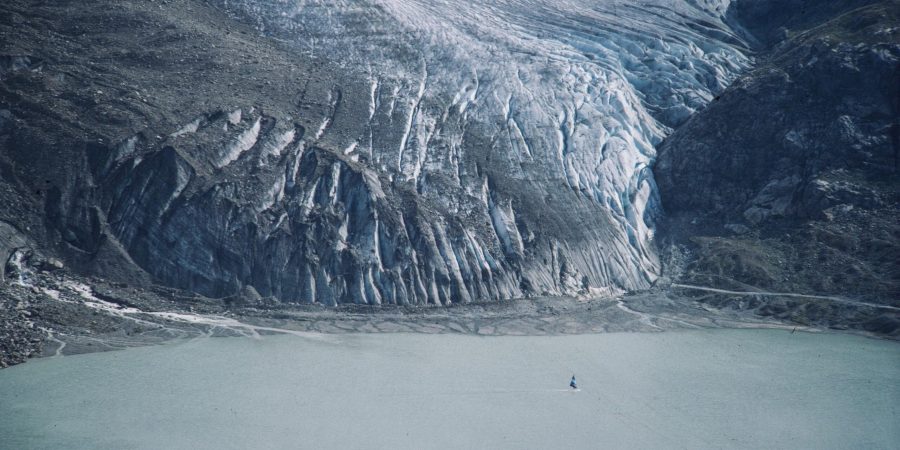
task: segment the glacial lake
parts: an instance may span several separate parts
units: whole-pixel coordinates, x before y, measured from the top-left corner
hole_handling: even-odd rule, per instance
[[[247,338],[205,338],[113,352],[40,359],[0,371],[0,449],[224,449],[479,448],[688,448],[900,448],[900,343],[843,334],[721,329],[561,336],[485,337],[462,335],[393,334],[313,335],[309,337],[282,335]],[[580,391],[567,388],[571,375],[577,375]]]

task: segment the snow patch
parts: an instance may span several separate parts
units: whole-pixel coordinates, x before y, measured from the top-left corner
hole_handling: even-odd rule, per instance
[[[175,132],[169,135],[170,137],[175,138],[179,137],[183,135],[190,134],[197,132],[201,123],[201,119],[199,117],[193,121],[185,125]]]
[[[242,118],[242,110],[240,109],[236,109],[238,110],[233,111],[227,115],[227,122],[231,124],[232,125],[237,125],[241,122]]]
[[[254,146],[258,139],[261,128],[260,118],[258,118],[250,129],[246,130],[229,145],[221,158],[214,163],[215,167],[220,169],[228,165],[239,158],[245,152]]]

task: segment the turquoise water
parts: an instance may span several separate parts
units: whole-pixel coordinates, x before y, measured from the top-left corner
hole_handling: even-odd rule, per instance
[[[125,449],[134,448],[780,448],[900,448],[900,344],[849,335],[794,333],[776,330],[704,330],[696,331],[540,337],[484,337],[457,335],[382,334],[327,335],[319,339],[285,336],[249,338],[209,338],[122,351],[37,360],[0,371],[0,449],[56,448]],[[566,387],[574,372],[582,389],[573,392]]]

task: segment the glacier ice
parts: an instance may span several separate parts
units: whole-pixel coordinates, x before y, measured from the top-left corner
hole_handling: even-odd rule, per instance
[[[656,145],[675,127],[713,98],[752,63],[745,43],[724,19],[729,0],[652,0],[644,1],[500,0],[476,2],[461,0],[222,0],[217,4],[242,20],[252,20],[261,32],[289,42],[299,56],[319,59],[340,68],[334,79],[308,80],[296,125],[245,105],[221,118],[215,128],[202,121],[172,132],[182,140],[221,133],[211,164],[226,175],[210,175],[216,187],[180,203],[169,199],[167,222],[154,225],[163,236],[201,216],[212,224],[188,237],[166,256],[142,249],[138,260],[172,283],[217,295],[249,283],[262,293],[296,301],[390,303],[448,303],[543,294],[611,293],[648,287],[658,275],[659,265],[653,241],[654,220],[660,213],[652,172]],[[236,234],[253,243],[211,242],[222,233]],[[205,159],[185,146],[174,146],[192,164]],[[210,266],[208,261],[249,258],[249,269],[233,262]],[[250,153],[258,154],[251,170],[239,164]],[[190,251],[191,244],[204,248],[223,244],[227,250]],[[118,236],[128,246],[140,245],[124,230]],[[119,216],[127,211],[128,195],[120,196]]]

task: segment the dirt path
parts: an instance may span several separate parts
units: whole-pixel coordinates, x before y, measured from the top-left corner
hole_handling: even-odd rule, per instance
[[[844,298],[831,296],[824,296],[790,293],[783,293],[760,291],[734,291],[701,286],[689,285],[673,283],[672,287],[733,295],[737,295],[748,296],[752,295],[759,296],[774,296],[803,298],[825,300],[844,304],[896,311],[900,311],[900,308],[887,305],[882,305],[856,301]]]

